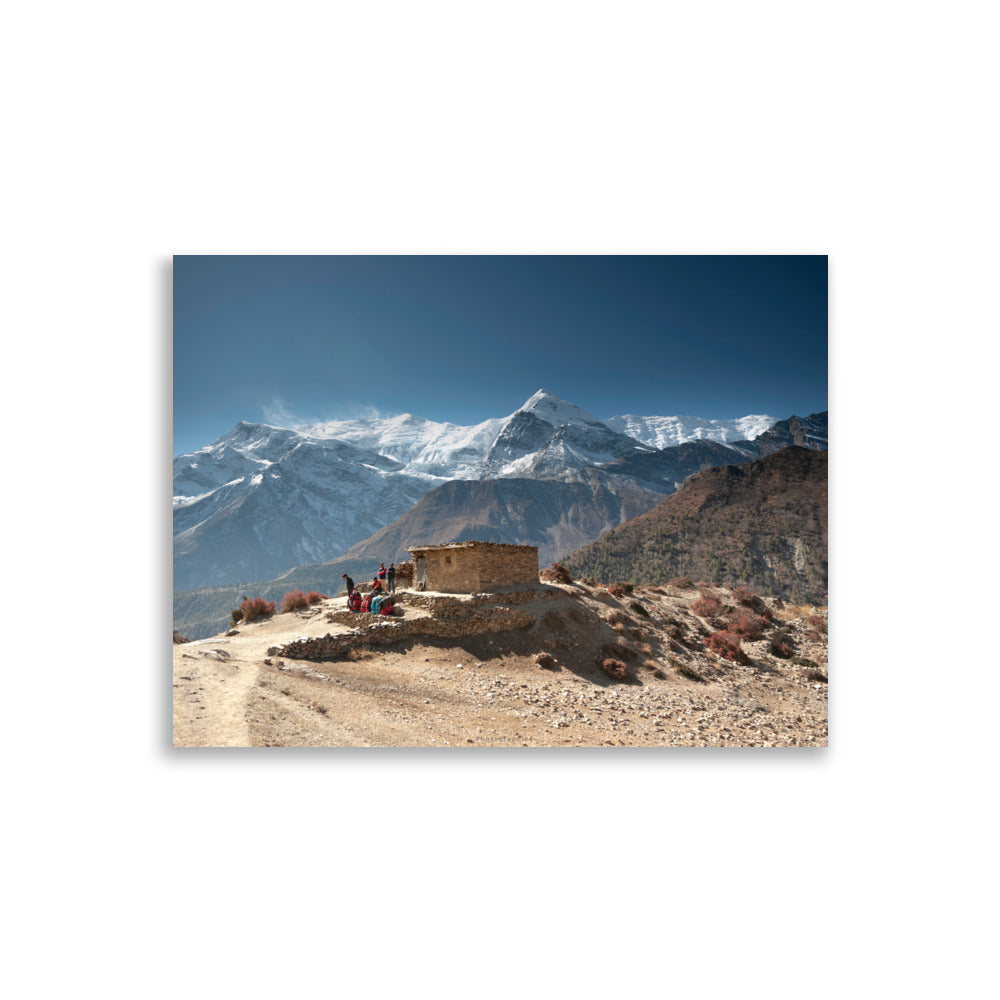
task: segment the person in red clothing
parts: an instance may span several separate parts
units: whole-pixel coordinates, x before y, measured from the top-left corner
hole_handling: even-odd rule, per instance
[[[380,567],[377,575],[379,580],[382,584],[384,589],[387,574],[387,570],[385,564],[381,562]]]

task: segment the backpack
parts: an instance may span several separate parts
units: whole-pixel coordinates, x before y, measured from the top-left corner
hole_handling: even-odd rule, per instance
[[[383,601],[383,597],[381,595],[377,595],[372,599],[371,604],[371,612],[374,614],[378,614]]]
[[[390,615],[394,614],[394,604],[391,599],[387,599],[380,605],[380,615]]]

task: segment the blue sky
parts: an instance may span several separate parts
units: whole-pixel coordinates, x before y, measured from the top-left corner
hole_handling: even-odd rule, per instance
[[[624,413],[728,418],[764,412],[778,419],[827,409],[827,258],[823,256],[383,256],[175,256],[173,264],[173,405],[174,455],[211,444],[241,420],[296,426],[321,420],[410,412],[434,420],[471,424],[510,413],[542,387],[603,418]]]

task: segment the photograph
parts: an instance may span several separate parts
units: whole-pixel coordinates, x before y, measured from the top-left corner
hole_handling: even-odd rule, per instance
[[[828,260],[826,255],[427,255],[174,256],[173,260],[173,743],[175,747],[526,748],[779,748],[828,746]]]

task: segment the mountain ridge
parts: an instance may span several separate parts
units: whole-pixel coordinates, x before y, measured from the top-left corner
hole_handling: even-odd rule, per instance
[[[433,422],[408,414],[397,417],[320,423],[300,431],[243,421],[214,444],[174,459],[174,589],[180,591],[271,578],[302,565],[320,563],[343,554],[407,513],[422,498],[446,482],[498,480],[588,482],[595,489],[608,487],[608,475],[622,480],[611,492],[645,495],[650,505],[676,488],[685,476],[710,463],[745,460],[756,452],[752,440],[726,444],[701,439],[682,453],[670,454],[599,421],[583,409],[541,388],[512,414],[468,427]],[[582,473],[588,468],[601,470],[600,480]],[[598,523],[581,509],[580,518]]]

